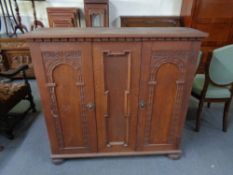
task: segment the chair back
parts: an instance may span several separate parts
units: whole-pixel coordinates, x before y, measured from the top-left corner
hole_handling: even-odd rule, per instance
[[[216,48],[213,52],[213,55],[210,64],[209,71],[209,75],[211,80],[218,85],[229,85],[233,83],[233,44],[217,49]]]
[[[197,70],[201,62],[202,56],[203,54],[201,50],[200,50],[198,54],[197,61]]]

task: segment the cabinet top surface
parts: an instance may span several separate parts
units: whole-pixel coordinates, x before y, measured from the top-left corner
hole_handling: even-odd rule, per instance
[[[122,27],[124,28],[44,28],[31,32],[25,34],[19,37],[30,39],[45,39],[60,38],[58,39],[65,38],[119,38],[205,38],[209,34],[193,29],[189,28],[177,27],[133,27],[127,28]]]

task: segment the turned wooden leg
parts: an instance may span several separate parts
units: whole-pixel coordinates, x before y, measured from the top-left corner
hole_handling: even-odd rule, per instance
[[[64,161],[64,159],[60,158],[52,158],[52,160],[53,164],[58,165],[62,164]]]
[[[196,122],[195,131],[198,132],[199,132],[200,128],[201,118],[201,113],[203,108],[204,102],[204,101],[202,98],[199,103],[197,114],[196,118]]]
[[[1,144],[0,147],[0,153],[4,148]]]
[[[172,160],[177,160],[181,158],[181,153],[171,153],[173,154],[168,154],[168,158]]]
[[[15,139],[14,138],[14,135],[12,129],[10,129],[10,130],[6,132],[6,137],[11,140]]]
[[[228,113],[230,108],[231,100],[230,100],[226,102],[224,107],[223,122],[223,126],[222,130],[225,132],[227,132],[228,118]]]

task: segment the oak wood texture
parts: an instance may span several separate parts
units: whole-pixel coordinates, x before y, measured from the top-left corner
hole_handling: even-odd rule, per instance
[[[52,159],[56,159],[101,156],[164,154],[176,155],[181,153],[180,146],[181,135],[186,113],[196,65],[196,60],[201,41],[207,34],[193,29],[183,28],[117,28],[113,29],[103,28],[69,29],[56,28],[52,29],[43,29],[23,35],[28,39],[34,64],[36,64],[35,70],[41,96],[52,152]]]
[[[47,10],[49,25],[49,27],[80,27],[80,19],[79,10],[78,8],[66,7],[48,7]]]
[[[26,71],[27,77],[32,78],[34,78],[34,72],[31,57],[28,45],[24,39],[17,37],[13,37],[11,38],[5,35],[1,35],[0,38],[0,47],[2,58],[2,70],[5,71],[9,70],[13,70],[17,69],[20,65],[25,64],[29,65],[29,69]],[[15,77],[22,78],[21,74]]]
[[[84,0],[84,9],[85,17],[86,27],[94,27],[93,24],[93,17],[97,15],[98,17],[98,14],[100,18],[100,22],[99,27],[108,27],[109,25],[109,1],[107,0]]]
[[[204,72],[205,67],[208,57],[208,52],[212,52],[214,49],[233,43],[233,9],[232,11],[233,4],[233,0],[183,0],[181,12],[182,25],[186,27],[190,27],[204,31],[209,33],[209,37],[204,40],[202,44],[203,57],[198,72]]]
[[[121,27],[179,27],[180,25],[180,17],[176,16],[120,16],[121,22]]]

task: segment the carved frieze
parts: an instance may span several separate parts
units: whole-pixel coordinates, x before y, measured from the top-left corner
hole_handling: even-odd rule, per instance
[[[203,39],[199,37],[192,37],[194,38],[186,37],[179,38],[175,37],[166,37],[168,38],[160,37],[145,37],[141,38],[137,37],[119,37],[113,38],[115,37],[107,38],[109,37],[95,38],[97,37],[89,38],[80,38],[81,37],[77,38],[42,38],[38,39],[34,38],[35,39],[29,39],[29,41],[34,42],[132,42],[149,41],[200,41]]]

